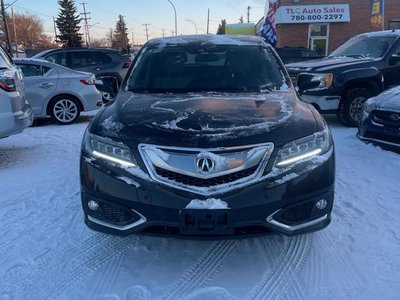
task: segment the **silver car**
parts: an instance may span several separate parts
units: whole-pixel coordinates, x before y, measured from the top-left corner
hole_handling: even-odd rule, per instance
[[[15,66],[10,56],[6,53],[2,47],[0,47],[0,138],[2,138],[22,132],[27,127],[31,125],[33,120],[33,115],[32,110],[25,98],[24,89],[22,81],[22,74],[20,69]]]
[[[100,93],[95,86],[95,78],[94,74],[85,72],[77,71],[43,60],[37,59],[15,59],[15,63],[20,67],[24,75],[24,81],[26,96],[33,110],[35,118],[45,118],[49,116],[57,123],[66,125],[74,122],[79,118],[81,111],[90,111],[99,108],[102,104],[102,98]]]

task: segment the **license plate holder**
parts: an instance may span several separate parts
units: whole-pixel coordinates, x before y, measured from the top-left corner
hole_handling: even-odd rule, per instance
[[[232,214],[229,209],[217,209],[213,210],[195,209],[185,209],[180,211],[180,233],[190,235],[228,235],[233,234]]]

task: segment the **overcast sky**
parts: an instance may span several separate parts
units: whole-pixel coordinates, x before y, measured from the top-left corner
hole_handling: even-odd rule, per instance
[[[162,35],[162,30],[165,29],[166,35],[170,35],[174,29],[174,13],[171,4],[166,0],[85,0],[86,4],[86,9],[90,14],[91,20],[88,22],[93,25],[90,29],[90,34],[91,38],[103,38],[110,29],[110,27],[114,28],[119,14],[124,15],[129,31],[129,38],[132,39],[132,31],[134,34],[135,44],[144,42],[146,38],[143,23],[149,23],[149,30],[150,38],[158,37]],[[241,15],[247,21],[246,11],[248,6],[252,7],[250,15],[250,21],[256,22],[263,17],[265,0],[172,0],[176,7],[178,19],[178,34],[195,34],[195,26],[185,19],[190,19],[197,25],[199,33],[205,33],[207,26],[207,9],[210,8],[210,33],[215,33],[219,24],[222,19],[226,19],[228,23],[237,23]],[[57,16],[59,9],[57,0],[17,0],[14,4],[14,12],[28,13],[39,16],[42,20],[44,25],[45,33],[54,36],[53,21],[53,17]],[[82,0],[75,1],[80,14],[83,12]],[[6,4],[12,3],[16,0],[6,0]]]

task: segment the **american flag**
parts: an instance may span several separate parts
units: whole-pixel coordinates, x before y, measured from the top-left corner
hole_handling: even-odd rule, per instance
[[[266,5],[266,10],[265,21],[263,26],[261,30],[261,35],[267,43],[271,44],[274,48],[276,46],[277,40],[276,23],[275,18],[275,14],[279,6],[279,0],[271,0],[271,2],[267,0]]]

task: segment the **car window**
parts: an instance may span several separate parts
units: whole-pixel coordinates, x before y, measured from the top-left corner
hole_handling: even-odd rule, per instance
[[[41,66],[37,65],[25,64],[17,64],[21,69],[25,77],[38,76],[42,76],[42,70]]]
[[[267,89],[280,89],[286,86],[286,79],[271,50],[262,46],[212,45],[208,46],[202,45],[173,45],[159,48],[149,45],[149,49],[145,49],[137,61],[134,70],[127,83],[129,90],[140,92],[189,92],[204,91],[208,92],[217,91],[239,92],[260,91]]]
[[[3,49],[4,48],[0,47],[0,68],[8,68],[12,65],[12,61],[11,61],[6,53]]]
[[[73,68],[86,66],[93,65],[109,63],[113,60],[105,54],[100,52],[94,51],[78,51],[76,52],[72,52],[72,66]]]
[[[46,66],[42,66],[42,70],[43,76],[47,75],[52,69],[52,68]]]
[[[46,56],[45,59],[50,62],[53,63],[55,63],[64,66],[68,66],[67,63],[66,57],[66,53],[62,52],[64,53],[54,53]]]
[[[364,35],[360,35],[362,36],[357,36],[349,40],[332,53],[331,56],[351,56],[370,57],[374,58],[383,57],[395,39],[395,36],[382,36]]]

